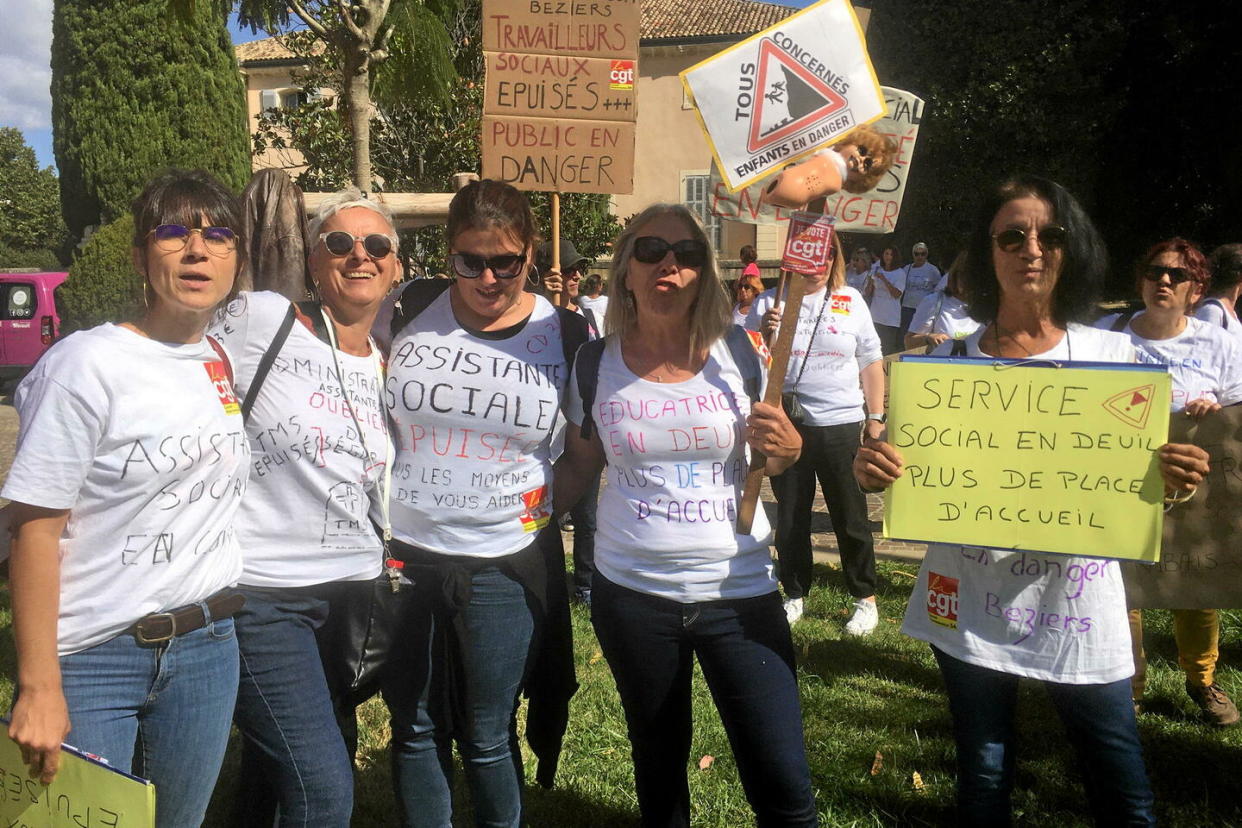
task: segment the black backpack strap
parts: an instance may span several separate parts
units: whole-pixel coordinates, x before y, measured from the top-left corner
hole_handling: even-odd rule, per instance
[[[743,377],[744,389],[752,404],[760,399],[760,384],[762,373],[761,363],[753,341],[744,327],[733,325],[726,330],[725,341],[731,356]]]
[[[1223,300],[1214,297],[1208,300],[1208,301],[1216,303],[1221,309],[1222,315],[1221,327],[1227,329],[1228,327],[1228,320],[1231,315]]]
[[[581,346],[590,341],[590,331],[586,318],[574,312],[560,307],[555,307],[560,331],[563,351],[567,373],[567,379],[572,376],[572,369],[575,357]]]
[[[602,338],[603,334],[595,313],[591,309],[584,306],[579,306],[583,317],[585,318],[588,324],[589,330],[594,332],[597,338]]]
[[[967,355],[966,339],[955,339],[951,349],[950,356],[955,357],[963,357]]]
[[[452,285],[451,279],[417,279],[406,283],[393,309],[393,313],[390,323],[390,338],[395,339],[396,335],[411,321],[423,312],[434,301]]]
[[[1130,322],[1136,314],[1136,311],[1129,311],[1118,315],[1120,316],[1111,324],[1110,330],[1114,332],[1122,332]]]
[[[607,340],[599,339],[587,342],[580,347],[576,356],[577,380],[578,389],[582,402],[583,421],[581,427],[581,436],[585,439],[590,437],[594,429],[592,411],[597,389],[600,365]]]
[[[243,422],[247,421],[260,389],[275,359],[287,338],[293,326],[297,312],[296,306],[291,304],[281,324],[268,347],[261,358],[242,405],[241,411],[243,418]]]

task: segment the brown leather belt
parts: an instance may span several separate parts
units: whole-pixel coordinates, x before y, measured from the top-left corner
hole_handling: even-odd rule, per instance
[[[204,600],[210,615],[205,615],[201,604],[192,604],[168,611],[149,614],[138,620],[126,631],[135,635],[140,644],[156,644],[165,642],[179,635],[200,629],[207,625],[208,621],[229,618],[242,608],[245,602],[245,595],[234,589],[223,589]]]

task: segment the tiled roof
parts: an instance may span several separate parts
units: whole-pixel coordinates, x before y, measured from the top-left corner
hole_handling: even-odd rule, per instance
[[[790,7],[750,0],[642,0],[641,35],[642,42],[654,42],[700,38],[713,39],[731,36],[747,36],[779,22],[798,11]],[[279,38],[274,37],[237,45],[235,51],[239,63],[291,60],[294,56]]]

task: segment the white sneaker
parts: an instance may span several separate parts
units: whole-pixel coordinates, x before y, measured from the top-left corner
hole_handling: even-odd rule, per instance
[[[801,619],[804,613],[803,598],[792,598],[783,600],[783,606],[787,619],[788,624],[791,626]]]
[[[861,599],[855,602],[853,615],[845,626],[845,633],[854,636],[867,636],[877,627],[879,618],[877,603]]]

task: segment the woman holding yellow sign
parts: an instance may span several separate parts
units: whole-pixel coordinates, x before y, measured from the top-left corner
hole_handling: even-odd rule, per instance
[[[1173,381],[1172,410],[1196,418],[1242,401],[1242,345],[1225,327],[1187,316],[1203,297],[1212,276],[1206,257],[1193,243],[1175,237],[1157,244],[1139,261],[1135,283],[1146,310],[1103,317],[1097,326],[1128,334],[1142,361],[1167,366]],[[1173,628],[1181,666],[1186,676],[1185,689],[1209,723],[1222,726],[1236,724],[1240,718],[1236,705],[1214,680],[1219,651],[1220,618],[1216,609],[1173,609]],[[1135,669],[1132,685],[1136,703],[1144,697],[1146,673],[1141,610],[1130,610]]]
[[[930,643],[947,685],[958,758],[958,816],[960,825],[1009,824],[1014,767],[1014,721],[1019,677],[1035,678],[1044,685],[1085,768],[1088,797],[1096,819],[1104,824],[1154,825],[1153,798],[1141,751],[1128,683],[1133,670],[1122,576],[1115,561],[998,549],[980,549],[934,543],[929,546],[905,620],[904,632]],[[936,353],[1016,359],[1134,362],[1135,349],[1124,336],[1083,325],[1105,271],[1105,248],[1091,222],[1072,195],[1056,183],[1034,176],[1007,180],[991,193],[972,232],[963,276],[972,316],[985,326],[959,343],[944,343]],[[1182,492],[1192,492],[1208,470],[1206,453],[1191,445],[1164,445],[1157,454],[1171,502]],[[902,456],[890,442],[868,438],[855,459],[854,474],[864,488],[884,489],[902,475]]]

